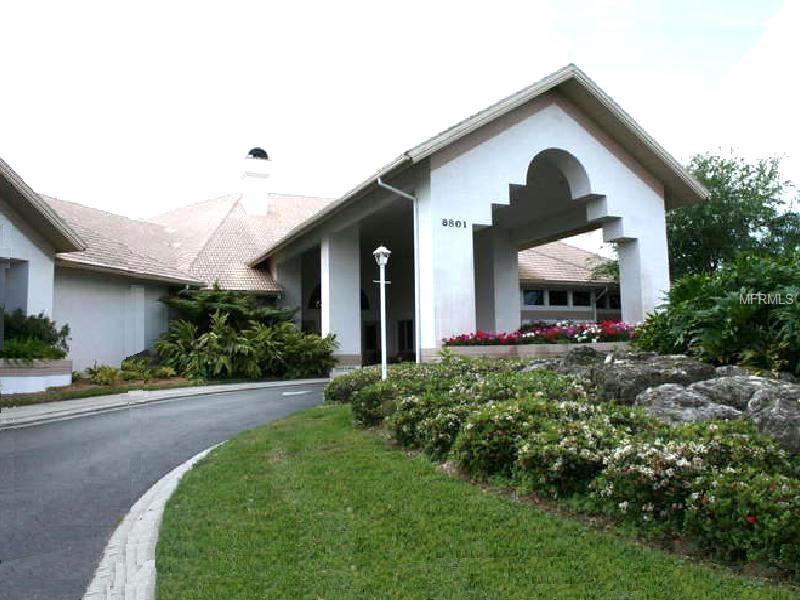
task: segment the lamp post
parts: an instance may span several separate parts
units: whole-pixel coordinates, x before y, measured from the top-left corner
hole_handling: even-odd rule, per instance
[[[384,246],[379,246],[373,253],[379,269],[380,300],[381,322],[381,380],[387,380],[387,342],[386,344],[387,332],[386,301],[386,284],[385,269],[391,252]]]

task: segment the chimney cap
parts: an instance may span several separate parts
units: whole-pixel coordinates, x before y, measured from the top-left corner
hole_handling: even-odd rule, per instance
[[[260,147],[254,147],[248,152],[247,157],[248,158],[254,159],[269,160],[269,157],[266,151]]]

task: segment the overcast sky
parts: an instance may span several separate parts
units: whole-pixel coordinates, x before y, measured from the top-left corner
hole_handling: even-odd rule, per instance
[[[177,206],[237,190],[241,159],[251,146],[264,146],[274,160],[274,191],[338,197],[403,150],[570,62],[575,62],[683,163],[694,153],[729,147],[749,157],[786,154],[785,175],[800,182],[797,58],[800,54],[800,0],[669,0],[458,2],[404,0],[400,2],[154,2],[0,1],[2,86],[0,93],[0,154],[37,191],[135,217],[145,217]]]

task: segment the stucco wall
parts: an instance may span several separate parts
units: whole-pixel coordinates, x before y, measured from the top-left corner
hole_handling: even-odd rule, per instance
[[[4,201],[0,198],[0,259],[11,259],[11,263],[7,270],[4,288],[6,309],[11,310],[21,308],[29,314],[36,314],[43,312],[51,316],[53,309],[53,294],[54,250],[13,211]]]
[[[157,300],[169,290],[165,285],[106,274],[102,274],[62,267],[57,267],[55,273],[55,289],[54,318],[59,323],[67,323],[70,327],[70,357],[76,370],[82,370],[94,364],[119,365],[122,359],[151,346],[153,341],[165,330],[168,320],[168,308]]]

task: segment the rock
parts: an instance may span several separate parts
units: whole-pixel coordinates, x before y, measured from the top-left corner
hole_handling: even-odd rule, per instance
[[[523,364],[519,370],[521,372],[525,373],[540,369],[547,369],[557,371],[561,369],[562,363],[561,359],[547,358],[542,358],[540,359],[534,359]]]
[[[795,452],[800,452],[800,385],[790,384],[785,384],[775,387],[765,387],[755,392],[748,404],[746,414],[753,422],[759,432],[773,436],[780,445],[786,449]]]
[[[637,395],[635,404],[644,408],[648,414],[668,424],[688,423],[713,419],[734,419],[742,416],[743,412],[730,406],[713,402],[702,394],[678,384],[666,384],[655,387],[651,387]]]
[[[749,376],[751,373],[746,369],[742,367],[730,365],[726,365],[715,368],[716,374],[720,377],[743,376]]]
[[[564,367],[568,368],[572,366],[589,366],[604,361],[606,357],[606,353],[600,352],[588,345],[570,349],[564,356],[563,361]]]
[[[730,406],[742,411],[746,410],[750,400],[757,391],[767,388],[774,389],[783,386],[778,380],[747,375],[743,376],[717,377],[692,384],[689,389],[705,396],[713,402]]]
[[[661,356],[628,354],[625,358],[615,358],[614,363],[597,365],[591,368],[590,378],[596,389],[599,399],[609,401],[613,400],[621,403],[630,405],[634,403],[638,394],[649,388],[668,383],[686,385],[714,377],[715,371],[713,367],[682,355],[673,355]]]

